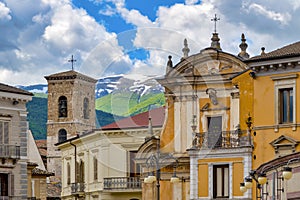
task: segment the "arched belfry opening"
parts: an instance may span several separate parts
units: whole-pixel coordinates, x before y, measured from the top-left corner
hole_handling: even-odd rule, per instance
[[[58,108],[59,117],[67,117],[68,115],[68,109],[67,98],[64,96],[60,96],[58,102],[58,106],[59,110]]]
[[[64,141],[67,140],[67,131],[64,129],[60,129],[58,133],[58,141],[59,143]]]

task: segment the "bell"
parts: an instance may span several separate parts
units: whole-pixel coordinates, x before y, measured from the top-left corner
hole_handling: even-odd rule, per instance
[[[66,101],[62,101],[61,103],[61,107],[59,108],[63,109],[66,109]]]

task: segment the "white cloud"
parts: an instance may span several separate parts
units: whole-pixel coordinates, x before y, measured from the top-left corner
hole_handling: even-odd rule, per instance
[[[63,51],[67,51],[74,49],[89,50],[102,40],[104,40],[109,37],[110,34],[107,33],[104,27],[100,25],[82,9],[74,9],[69,5],[67,4],[58,8],[57,8],[51,20],[51,24],[46,27],[43,37],[46,41],[56,49],[59,49]]]
[[[297,10],[300,6],[300,1],[298,0],[288,0],[288,1],[291,5],[293,9],[293,10]]]
[[[95,3],[96,4],[103,4],[107,2],[110,2],[114,4],[115,5],[117,6],[115,7],[124,7],[125,5],[125,0],[88,0]]]
[[[288,23],[291,19],[291,15],[288,13],[281,13],[270,10],[269,10],[263,6],[255,3],[253,3],[249,5],[249,8],[250,12],[255,12],[264,16],[275,21],[279,21],[280,23],[284,25],[288,24]]]
[[[99,12],[99,14],[107,16],[112,16],[116,14],[117,13],[116,9],[113,8],[109,5],[105,5],[105,9],[101,9]]]
[[[7,7],[6,7],[4,3],[0,2],[0,20],[11,20],[10,11],[11,10]]]
[[[199,0],[185,0],[185,4],[189,5],[193,5],[199,2]]]
[[[144,16],[137,10],[131,9],[133,10],[129,10],[123,7],[117,7],[118,11],[127,23],[130,23],[138,27],[149,27],[153,26],[153,24],[150,19],[146,16]]]
[[[13,14],[11,22],[6,25],[10,29],[2,29],[0,24],[0,28],[2,35],[0,39],[1,45],[0,50],[0,54],[3,59],[0,60],[0,68],[5,76],[0,76],[0,82],[5,82],[8,84],[22,84],[45,83],[44,76],[71,68],[68,60],[73,53],[76,60],[75,69],[78,70],[83,61],[88,57],[92,49],[103,41],[115,36],[115,34],[107,32],[104,26],[96,22],[85,10],[76,8],[71,5],[69,0],[24,0],[24,4],[28,5],[28,1],[34,3],[33,7],[21,9],[23,5],[23,0],[20,6],[13,0],[7,0],[7,6]],[[119,47],[115,42],[116,48],[106,49],[106,52],[98,54],[97,60],[105,60],[108,56],[118,57],[117,55],[121,50],[116,51]],[[121,55],[124,56],[114,61],[120,66],[124,63],[131,62],[127,55]],[[93,71],[89,71],[89,75],[93,76]]]
[[[300,6],[299,0],[290,0],[277,2],[261,0],[245,0],[241,1],[223,0],[186,0],[184,4],[177,4],[166,6],[159,6],[156,15],[156,19],[152,21],[138,10],[126,8],[125,0],[89,0],[107,7],[99,12],[108,16],[119,14],[125,22],[135,26],[136,30],[129,30],[131,37],[127,37],[129,43],[133,43],[135,48],[145,48],[150,55],[144,60],[130,59],[126,52],[135,50],[129,45],[124,48],[120,46],[119,35],[109,32],[83,9],[78,9],[71,4],[71,0],[25,0],[21,1],[9,0],[4,0],[4,4],[0,2],[0,22],[5,21],[6,28],[0,23],[1,36],[0,41],[0,70],[0,81],[14,84],[23,83],[45,82],[43,76],[60,71],[70,69],[70,65],[67,61],[73,53],[77,61],[74,68],[95,78],[109,74],[125,73],[154,74],[160,75],[164,74],[168,55],[172,55],[174,65],[182,58],[183,39],[187,37],[191,55],[197,53],[202,49],[210,46],[213,29],[211,20],[216,12],[221,19],[217,24],[222,50],[236,55],[239,51],[240,35],[244,31],[249,46],[248,51],[252,56],[260,53],[260,47],[265,46],[267,52],[299,39],[299,28],[297,20],[300,16],[297,10]]]
[[[86,57],[84,62],[83,62],[80,70],[87,74],[93,74],[94,77],[102,77],[106,74],[112,74],[125,73],[129,71],[132,65],[132,62],[127,54],[124,53],[124,49],[118,44],[117,35],[112,34],[109,38],[103,41],[96,46]]]

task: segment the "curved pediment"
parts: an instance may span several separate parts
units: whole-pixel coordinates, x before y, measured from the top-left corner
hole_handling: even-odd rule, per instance
[[[239,73],[247,69],[247,65],[237,57],[231,54],[217,50],[212,48],[207,48],[197,54],[188,57],[183,59],[177,64],[167,72],[166,77],[189,76],[200,76],[219,75],[234,74]]]
[[[148,157],[149,157],[150,153],[151,155],[152,153],[157,151],[157,147],[159,142],[160,142],[160,140],[154,136],[150,138],[149,138],[139,147],[136,158],[139,159],[144,159]]]

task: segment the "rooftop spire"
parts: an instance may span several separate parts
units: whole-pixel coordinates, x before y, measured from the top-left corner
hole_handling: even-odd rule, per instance
[[[220,46],[220,41],[219,43],[220,40],[218,36],[218,33],[213,33],[213,35],[211,39],[212,43],[211,41],[211,47],[214,48],[218,50],[222,50]]]
[[[249,55],[246,51],[246,50],[248,46],[246,42],[245,36],[244,33],[242,33],[241,38],[241,44],[239,46],[241,50],[241,52],[237,55],[240,57],[247,59],[249,58]]]
[[[152,121],[151,117],[149,117],[148,130],[148,134],[149,136],[153,136],[153,130],[152,125]]]
[[[266,54],[265,51],[265,47],[262,47],[261,50],[261,55],[265,55]]]
[[[183,58],[189,57],[188,56],[189,51],[190,53],[190,48],[189,50],[187,40],[185,37],[184,42],[184,48],[182,50],[183,54]]]
[[[219,42],[220,40],[218,36],[218,34],[216,28],[217,21],[221,20],[220,19],[220,17],[219,19],[215,13],[215,17],[210,20],[213,21],[214,21],[214,31],[213,35],[211,39],[212,43],[211,41],[211,47],[216,49],[218,50],[222,50],[220,46],[220,42]]]
[[[154,134],[152,126],[152,121],[150,116],[149,116],[148,131],[148,133],[146,137],[145,136],[145,141],[147,141],[154,137]]]
[[[173,67],[172,56],[170,55],[169,54],[168,59],[167,65],[166,72],[167,73],[173,69]]]

